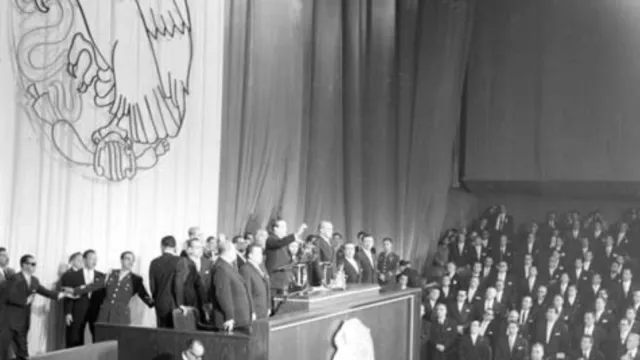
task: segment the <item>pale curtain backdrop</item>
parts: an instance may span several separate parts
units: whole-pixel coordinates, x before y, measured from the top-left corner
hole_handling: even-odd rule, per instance
[[[438,238],[444,222],[454,224],[458,220],[446,220],[449,187],[452,183],[454,141],[460,117],[461,98],[475,1],[454,0],[229,0],[225,81],[219,226],[221,231],[238,232],[264,226],[271,217],[277,215],[296,225],[307,221],[312,231],[321,219],[333,220],[336,229],[352,240],[361,229],[374,233],[379,239],[386,236],[396,238],[396,249],[402,257],[414,260],[417,266],[424,263],[429,247]]]
[[[121,72],[116,74],[116,88],[124,88],[127,82],[134,92],[151,88],[159,79],[146,75],[155,65],[149,56],[150,43],[137,11],[122,11],[121,4],[129,6],[136,2],[49,0],[50,11],[46,14],[38,12],[31,0],[8,0],[0,2],[0,184],[0,246],[8,248],[12,267],[19,267],[18,258],[25,253],[33,254],[37,261],[37,275],[47,287],[53,287],[58,279],[59,266],[75,251],[96,249],[99,259],[98,270],[106,271],[119,266],[119,254],[129,249],[137,255],[135,270],[147,280],[149,262],[160,253],[159,242],[162,236],[172,233],[182,243],[189,226],[200,225],[206,234],[215,234],[217,222],[223,61],[224,1],[190,1],[192,56],[190,79],[181,131],[166,143],[155,143],[148,153],[137,158],[139,168],[134,178],[116,182],[99,178],[91,165],[92,131],[110,119],[108,108],[96,106],[93,101],[94,90],[91,86],[84,95],[77,92],[80,81],[69,76],[67,55],[73,33],[86,33],[78,4],[82,4],[86,18],[94,37],[118,42],[121,53]],[[38,297],[34,304],[31,328],[28,339],[32,354],[51,349],[61,344],[64,326],[61,321],[60,305]],[[188,58],[185,48],[168,40],[159,40],[154,43],[156,56],[174,69],[183,69]],[[133,300],[133,324],[155,325],[155,316],[138,300]],[[59,133],[53,131],[52,123],[68,121]],[[149,122],[143,132],[149,136],[154,129],[160,133],[157,122],[150,130]],[[163,2],[160,13],[168,11],[174,2]],[[179,93],[180,82],[171,89]],[[171,130],[164,116],[167,135]],[[177,80],[177,70],[168,81]],[[169,104],[167,108],[176,109],[179,105]],[[78,138],[68,129],[78,131]],[[184,32],[174,36],[186,36]]]

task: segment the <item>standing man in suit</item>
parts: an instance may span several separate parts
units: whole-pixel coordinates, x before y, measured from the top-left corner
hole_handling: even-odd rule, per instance
[[[480,334],[480,325],[478,321],[472,321],[469,327],[469,333],[462,336],[458,354],[458,360],[493,360],[491,344]]]
[[[395,282],[395,278],[398,271],[399,263],[400,259],[398,255],[393,252],[393,240],[390,238],[384,238],[383,241],[383,245],[384,251],[379,254],[377,262],[378,277],[380,285],[384,285]]]
[[[344,243],[344,259],[340,262],[338,266],[342,268],[345,274],[347,284],[357,284],[361,282],[361,277],[362,271],[361,267],[358,262],[355,258],[356,249],[355,244],[351,242]]]
[[[580,344],[580,348],[576,355],[575,354],[575,359],[580,360],[605,360],[603,355],[598,348],[594,346],[594,340],[591,336],[585,335],[581,337]]]
[[[250,245],[246,250],[247,254],[247,261],[244,266],[240,268],[240,272],[244,278],[253,306],[256,319],[263,319],[271,316],[271,306],[272,304],[270,290],[271,287],[268,275],[262,270],[263,256],[263,252],[262,248],[256,245]]]
[[[34,275],[36,267],[36,263],[35,258],[31,255],[23,255],[20,260],[21,271],[8,280],[6,284],[6,315],[7,324],[11,335],[0,345],[0,355],[7,354],[10,345],[8,340],[10,340],[17,360],[29,359],[27,337],[30,324],[31,305],[36,294],[42,295],[51,299],[58,300],[66,296],[65,293],[52,291],[47,289],[41,285],[39,280]]]
[[[333,270],[336,264],[335,262],[336,258],[335,250],[331,242],[331,238],[333,235],[333,224],[328,221],[321,221],[318,227],[318,234],[316,244],[318,251],[318,257],[314,265],[315,278],[316,282],[324,283],[328,284],[333,278]],[[326,273],[326,279],[321,263],[330,264]]]
[[[495,344],[495,360],[525,360],[528,354],[528,343],[526,339],[521,336],[520,337],[518,324],[514,322],[509,322],[507,325],[506,334],[500,334]]]
[[[156,258],[150,263],[149,272],[149,278],[151,294],[152,298],[155,299],[155,308],[157,324],[157,328],[173,328],[172,311],[177,308],[177,305],[174,287],[177,265],[180,258],[176,254],[176,239],[172,236],[164,236],[161,241],[161,247],[162,255]]]
[[[8,358],[7,350],[8,352],[8,347],[3,345],[9,343],[11,339],[11,335],[6,314],[6,308],[5,304],[6,300],[8,280],[12,278],[15,274],[15,271],[8,266],[9,262],[9,256],[6,248],[0,246],[0,360]]]
[[[536,329],[535,336],[536,342],[541,342],[544,346],[544,351],[546,355],[557,359],[566,359],[569,347],[569,339],[567,326],[559,318],[558,320],[559,315],[553,307],[549,307],[546,312],[546,316],[545,320],[539,322]]]
[[[1,284],[12,277],[14,274],[15,276],[15,271],[8,266],[9,262],[9,258],[8,253],[6,248],[2,247],[0,247],[0,284]]]
[[[290,266],[291,258],[288,252],[288,245],[296,241],[301,242],[301,237],[308,227],[305,223],[301,225],[296,234],[288,234],[287,223],[281,219],[273,219],[270,225],[270,233],[265,245],[266,268],[271,280],[272,294],[280,294],[287,293],[292,276],[292,270]]]
[[[428,334],[427,345],[428,359],[435,360],[447,360],[451,354],[455,353],[455,341],[457,337],[456,327],[453,321],[447,318],[447,310],[445,304],[437,304],[435,311],[435,318],[430,324]]]
[[[505,234],[511,236],[514,232],[514,223],[513,216],[507,213],[507,209],[505,205],[500,205],[499,210],[492,222],[489,224],[491,225],[490,229],[496,234]]]
[[[363,238],[362,242],[362,246],[356,256],[358,260],[362,270],[362,284],[376,284],[378,278],[376,274],[376,269],[377,269],[375,256],[372,251],[374,243],[374,239],[372,235],[366,234]]]
[[[75,299],[66,299],[64,304],[65,322],[67,327],[66,336],[67,348],[84,345],[84,337],[85,329],[88,324],[92,339],[95,335],[95,325],[102,302],[104,298],[104,288],[96,291],[84,294]],[[68,273],[68,282],[65,286],[75,288],[84,286],[95,283],[103,283],[105,280],[105,274],[95,270],[97,263],[97,256],[94,250],[87,250],[81,256],[84,262],[84,267],[76,271]]]
[[[208,300],[203,283],[199,274],[203,268],[203,243],[197,238],[192,238],[187,241],[186,256],[179,259],[176,268],[176,272],[174,284],[177,306],[182,309],[183,313],[186,313],[188,307],[193,307],[197,309],[203,314],[203,309]]]
[[[628,337],[626,343],[626,353],[624,353],[622,358],[628,360],[640,360],[640,353],[638,348],[640,344],[640,335],[635,333],[631,333]]]
[[[219,258],[214,267],[211,286],[212,302],[213,300],[211,318],[216,329],[230,332],[238,328],[248,328],[250,325],[255,315],[253,311],[252,299],[245,282],[235,267],[236,253],[235,247],[228,241],[221,241],[218,245]]]
[[[242,235],[237,235],[232,238],[232,242],[236,249],[236,265],[238,269],[243,267],[247,261],[245,254],[248,245],[246,240]]]

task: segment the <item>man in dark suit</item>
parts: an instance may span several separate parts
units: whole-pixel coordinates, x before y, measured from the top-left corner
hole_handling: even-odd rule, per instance
[[[216,329],[230,332],[237,328],[246,329],[250,326],[255,314],[253,309],[252,300],[246,284],[242,277],[236,269],[234,263],[236,256],[236,251],[232,244],[228,241],[223,241],[218,244],[219,259],[214,266],[211,289],[212,309],[211,318]]]
[[[9,258],[8,253],[6,248],[2,247],[0,247],[0,284],[1,284],[12,277],[14,274],[15,276],[15,271],[8,266],[9,262]]]
[[[578,351],[574,354],[574,358],[578,360],[604,360],[604,357],[600,350],[594,345],[594,339],[587,335],[581,337]]]
[[[640,360],[640,353],[639,349],[640,343],[640,336],[636,333],[631,333],[628,337],[626,343],[626,351],[622,354],[622,359],[629,360]]]
[[[559,315],[554,308],[551,307],[546,310],[546,318],[543,320],[538,322],[534,336],[536,342],[543,343],[545,351],[545,356],[549,356],[553,358],[562,359],[566,358],[569,348],[569,342],[568,329],[566,324],[562,323],[558,317]]]
[[[513,216],[507,213],[507,209],[505,205],[500,205],[499,210],[495,216],[490,223],[490,230],[496,234],[505,234],[509,236],[514,234],[514,221]]]
[[[595,316],[593,311],[586,311],[584,315],[584,324],[575,327],[573,331],[572,346],[574,353],[579,353],[582,346],[582,339],[585,337],[590,337],[592,346],[596,349],[600,349],[607,337],[607,333],[601,328],[595,324]]]
[[[30,324],[31,304],[36,294],[57,300],[61,299],[67,295],[61,292],[57,292],[49,290],[42,286],[37,278],[33,275],[35,271],[36,265],[35,258],[31,255],[23,255],[20,260],[21,271],[9,279],[5,284],[6,298],[6,321],[11,335],[0,345],[0,355],[7,354],[10,344],[8,340],[12,343],[14,352],[18,360],[29,359],[27,337]]]
[[[65,320],[67,328],[66,335],[67,348],[84,345],[84,337],[85,329],[88,324],[92,339],[95,335],[95,325],[102,302],[105,296],[104,288],[93,292],[84,294],[75,299],[66,299],[64,305]],[[97,260],[97,256],[94,250],[87,250],[81,256],[84,262],[84,267],[78,270],[67,273],[68,277],[67,282],[62,286],[75,288],[85,286],[94,283],[104,283],[105,279],[105,274],[96,270]]]
[[[320,282],[319,285],[324,281],[328,284],[333,277],[333,271],[336,264],[335,261],[336,259],[335,250],[331,241],[333,234],[333,226],[331,222],[327,221],[321,221],[318,227],[318,236],[316,237],[317,257],[314,264],[313,270],[315,274],[313,278]],[[322,279],[325,277],[322,266],[323,263],[329,265],[326,270],[326,279]]]
[[[250,245],[247,249],[247,261],[244,266],[240,268],[240,273],[242,274],[248,290],[256,317],[256,319],[263,319],[271,316],[271,308],[272,304],[270,292],[271,288],[268,275],[262,270],[263,256],[263,251],[261,247],[254,245]]]
[[[451,354],[455,353],[455,341],[457,337],[456,324],[451,320],[447,318],[447,312],[445,304],[437,304],[435,311],[435,318],[430,324],[428,333],[427,346],[428,359],[435,360],[447,360]]]
[[[193,307],[201,311],[208,302],[208,298],[200,274],[203,269],[203,244],[197,237],[187,240],[186,257],[180,257],[176,265],[176,272],[174,280],[175,297],[177,306],[182,309],[185,314],[187,310],[186,307]]]
[[[342,267],[346,277],[347,284],[357,284],[361,283],[361,278],[362,270],[360,265],[355,258],[356,249],[355,244],[351,242],[344,243],[344,259],[342,259],[338,265],[338,267]]]
[[[186,345],[186,349],[182,352],[181,356],[181,360],[200,360],[204,359],[205,351],[204,344],[203,346],[202,342],[196,339],[189,339]]]
[[[519,327],[517,323],[513,322],[509,322],[507,325],[506,333],[499,335],[495,344],[495,360],[524,360],[528,354],[528,341],[519,334]]]
[[[149,278],[151,295],[155,302],[155,309],[158,328],[173,328],[173,324],[172,313],[177,307],[174,285],[178,262],[180,258],[175,255],[177,245],[174,236],[167,236],[161,239],[161,245],[162,255],[156,258],[150,263],[149,272]]]
[[[15,271],[8,266],[9,262],[9,256],[6,248],[0,246],[0,352],[0,360],[8,359],[8,353],[7,355],[8,347],[4,345],[9,344],[11,340],[11,335],[6,314],[5,306],[7,291],[8,280],[12,278],[15,274]]]
[[[362,270],[362,284],[377,284],[378,278],[376,272],[377,267],[376,264],[376,259],[375,255],[372,250],[374,243],[374,239],[372,235],[366,234],[363,238],[362,242],[362,246],[356,255],[356,259],[358,260]]]
[[[618,326],[614,326],[608,335],[608,337],[604,343],[601,347],[603,351],[606,358],[619,359],[621,355],[625,354],[626,348],[626,344],[630,334],[631,334],[631,329],[630,324],[628,319],[623,318],[619,320]]]
[[[478,321],[474,321],[470,323],[469,329],[469,333],[462,336],[462,339],[459,346],[458,359],[461,360],[493,360],[492,349],[491,344],[479,333],[480,325]]]
[[[472,320],[473,314],[472,308],[467,301],[467,294],[465,290],[458,290],[457,295],[455,301],[448,304],[449,307],[448,310],[449,317],[456,322],[459,334],[463,334],[469,327]]]
[[[237,256],[236,259],[236,265],[238,269],[244,266],[247,260],[245,256],[246,255],[247,243],[246,239],[242,235],[237,235],[232,238],[232,242],[236,249]]]
[[[279,219],[274,219],[270,225],[270,234],[266,241],[265,252],[265,262],[266,268],[271,280],[272,294],[281,294],[287,292],[292,276],[292,270],[290,266],[291,258],[288,252],[288,245],[296,241],[301,241],[300,237],[307,228],[306,224],[302,224],[296,234],[291,234],[287,235],[288,231],[286,221]]]
[[[467,265],[469,260],[469,251],[471,250],[469,245],[467,245],[465,235],[459,234],[456,241],[451,243],[449,246],[449,261],[454,263],[458,267],[463,267]]]

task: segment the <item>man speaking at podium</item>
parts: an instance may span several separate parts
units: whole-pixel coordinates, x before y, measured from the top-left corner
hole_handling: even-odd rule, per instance
[[[288,245],[296,241],[301,242],[301,237],[307,228],[307,224],[302,224],[296,233],[287,235],[287,222],[281,219],[274,219],[269,226],[270,230],[269,238],[266,241],[265,254],[266,258],[265,265],[271,280],[271,288],[272,295],[279,295],[287,292],[292,277],[291,258],[288,252]]]

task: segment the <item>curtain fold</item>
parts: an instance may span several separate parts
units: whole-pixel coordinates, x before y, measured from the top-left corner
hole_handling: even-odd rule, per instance
[[[251,29],[249,38],[229,36],[227,46],[238,51],[227,55],[228,65],[241,58],[252,59],[246,71],[239,65],[228,69],[226,83],[236,87],[242,78],[249,84],[238,98],[227,97],[224,124],[222,172],[219,227],[224,231],[235,233],[264,226],[272,215],[279,215],[296,225],[303,221],[314,227],[323,219],[334,221],[336,229],[352,240],[360,229],[370,232],[381,238],[387,236],[397,239],[396,250],[404,257],[423,263],[431,243],[438,237],[447,211],[448,191],[452,178],[453,146],[460,115],[461,95],[475,1],[409,0],[278,0],[269,3],[271,13],[255,11],[243,20],[230,19],[229,27],[243,27],[228,33],[243,34],[244,29]],[[234,0],[233,8],[259,8],[258,1]],[[255,45],[242,52],[239,44],[247,41]],[[257,140],[249,135],[258,130],[262,135]],[[270,27],[260,18],[271,15]],[[269,175],[258,177],[259,168]],[[255,146],[273,149],[256,151]]]

